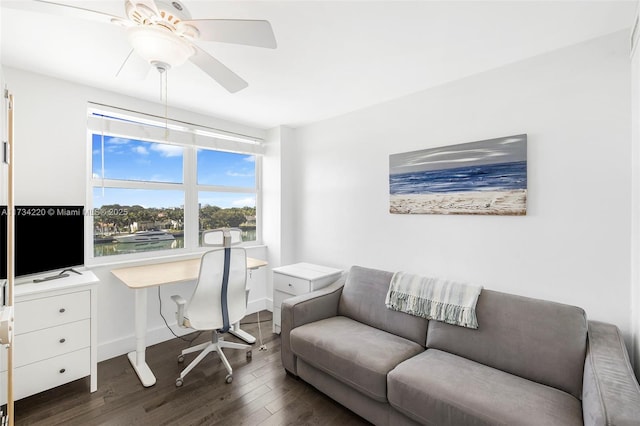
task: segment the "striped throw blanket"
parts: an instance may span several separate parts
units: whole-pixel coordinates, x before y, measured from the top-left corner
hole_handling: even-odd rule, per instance
[[[397,271],[392,278],[385,302],[388,309],[399,311],[429,319],[474,329],[478,329],[475,307],[483,286],[475,286],[436,278],[424,277]]]

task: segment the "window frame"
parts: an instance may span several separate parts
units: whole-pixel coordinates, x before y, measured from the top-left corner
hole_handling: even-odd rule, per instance
[[[236,193],[252,194],[255,198],[256,232],[256,240],[243,242],[241,246],[248,247],[262,245],[261,212],[262,192],[261,194],[263,145],[261,139],[225,132],[187,123],[168,120],[161,122],[156,118],[144,118],[145,114],[137,113],[129,115],[130,111],[119,112],[116,108],[90,107],[88,109],[87,146],[87,171],[88,181],[85,212],[90,212],[86,214],[85,227],[85,262],[88,266],[135,261],[161,257],[177,257],[204,252],[208,248],[199,246],[199,192]],[[155,190],[178,190],[184,193],[184,248],[144,251],[135,253],[100,256],[94,256],[94,216],[90,213],[94,208],[93,192],[97,188],[109,188]],[[125,138],[145,142],[177,145],[183,147],[183,157],[182,161],[183,175],[182,183],[143,181],[134,181],[93,177],[93,134]],[[229,152],[255,156],[255,187],[244,187],[202,184],[198,184],[197,161],[197,153],[199,149]],[[140,139],[140,133],[150,135]],[[131,128],[133,135],[125,131]],[[96,119],[96,114],[103,115]],[[165,136],[161,140],[158,135]]]

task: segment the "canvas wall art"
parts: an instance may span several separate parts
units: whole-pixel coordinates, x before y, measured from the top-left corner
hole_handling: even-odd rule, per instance
[[[491,215],[525,215],[527,198],[527,134],[511,136],[390,155],[389,162],[390,212],[398,214],[468,214]]]

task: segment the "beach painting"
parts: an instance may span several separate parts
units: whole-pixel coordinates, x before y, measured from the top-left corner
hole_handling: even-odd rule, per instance
[[[525,215],[527,196],[527,134],[511,136],[390,155],[389,162],[390,212],[397,214],[465,214],[488,215]]]

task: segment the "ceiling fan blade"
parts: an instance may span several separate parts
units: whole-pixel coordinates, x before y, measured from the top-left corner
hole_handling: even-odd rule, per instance
[[[143,59],[132,49],[127,56],[120,67],[116,74],[116,77],[140,80],[144,79],[148,74],[151,68],[149,64]]]
[[[22,1],[11,1],[3,2],[3,7],[5,7],[22,10],[26,10],[52,14],[52,15],[65,16],[106,23],[113,23],[128,26],[131,22],[121,17],[75,6],[40,0]]]
[[[200,68],[215,80],[229,92],[234,93],[247,87],[249,84],[219,61],[200,48],[194,45],[194,48],[196,52],[190,59],[190,61]]]
[[[198,29],[200,33],[199,40],[208,41],[214,41],[239,44],[276,49],[277,45],[271,25],[267,20],[244,20],[222,19],[203,19],[201,20],[190,20],[182,21],[183,24],[191,25]]]

